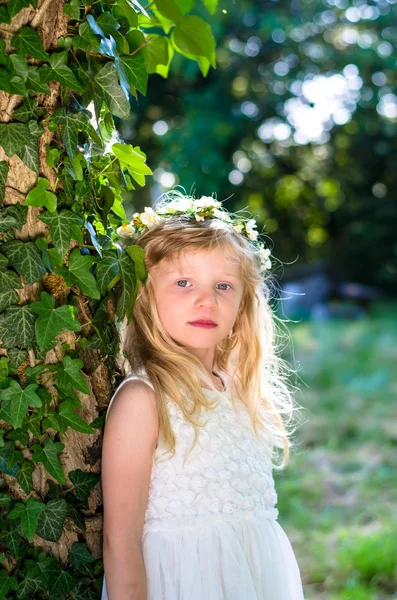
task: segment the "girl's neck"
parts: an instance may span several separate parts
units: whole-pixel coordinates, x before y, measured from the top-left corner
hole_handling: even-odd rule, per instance
[[[223,378],[219,375],[218,374],[215,369],[213,369],[211,374],[211,378],[216,388],[219,392],[225,392],[226,390],[226,386],[225,381],[223,376]],[[206,388],[204,389],[208,389],[210,388]]]

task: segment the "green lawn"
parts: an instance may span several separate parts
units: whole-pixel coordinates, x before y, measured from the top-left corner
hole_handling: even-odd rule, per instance
[[[280,522],[289,536],[299,563],[307,600],[378,600],[397,598],[397,312],[397,306],[378,304],[366,318],[355,321],[305,322],[288,325],[291,335],[293,354],[284,355],[291,361],[294,353],[300,391],[296,398],[301,407],[301,425],[295,435],[295,446],[287,469],[275,474]]]

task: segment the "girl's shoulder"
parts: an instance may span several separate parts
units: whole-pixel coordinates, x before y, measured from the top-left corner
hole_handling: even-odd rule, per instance
[[[123,382],[135,380],[137,379],[145,382],[151,386],[153,390],[155,388],[154,387],[147,373],[146,369],[143,364],[141,366],[127,375]]]
[[[125,386],[128,382],[136,380],[140,380],[146,383],[154,390],[154,387],[148,375],[144,366],[142,366],[128,374],[120,383],[112,395],[107,408],[106,418],[108,417],[109,411],[114,400],[117,394],[121,388]]]

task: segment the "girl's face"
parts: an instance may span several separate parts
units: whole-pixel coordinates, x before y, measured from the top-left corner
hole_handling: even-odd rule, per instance
[[[210,351],[229,334],[235,322],[243,293],[243,283],[237,266],[229,261],[224,248],[203,251],[189,250],[180,253],[179,260],[165,259],[153,268],[151,274],[158,313],[161,321],[171,338],[182,346],[197,350],[196,354],[203,357],[208,355],[205,350]],[[211,320],[216,324],[212,327],[201,327],[191,323],[202,320]]]

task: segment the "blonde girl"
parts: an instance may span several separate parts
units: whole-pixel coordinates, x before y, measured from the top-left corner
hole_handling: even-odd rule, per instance
[[[303,596],[299,567],[289,541],[278,522],[272,469],[285,467],[288,458],[295,406],[287,380],[288,368],[278,354],[276,320],[269,305],[270,251],[260,242],[254,219],[231,214],[216,199],[208,197],[197,199],[175,192],[162,198],[154,209],[148,208],[119,230],[124,243],[137,243],[144,251],[147,280],[140,284],[131,320],[122,331],[122,349],[128,360],[128,373],[112,397],[108,409],[102,453],[102,483],[104,506],[103,552],[105,575],[101,600],[301,600]],[[274,464],[283,454],[281,465]]]

